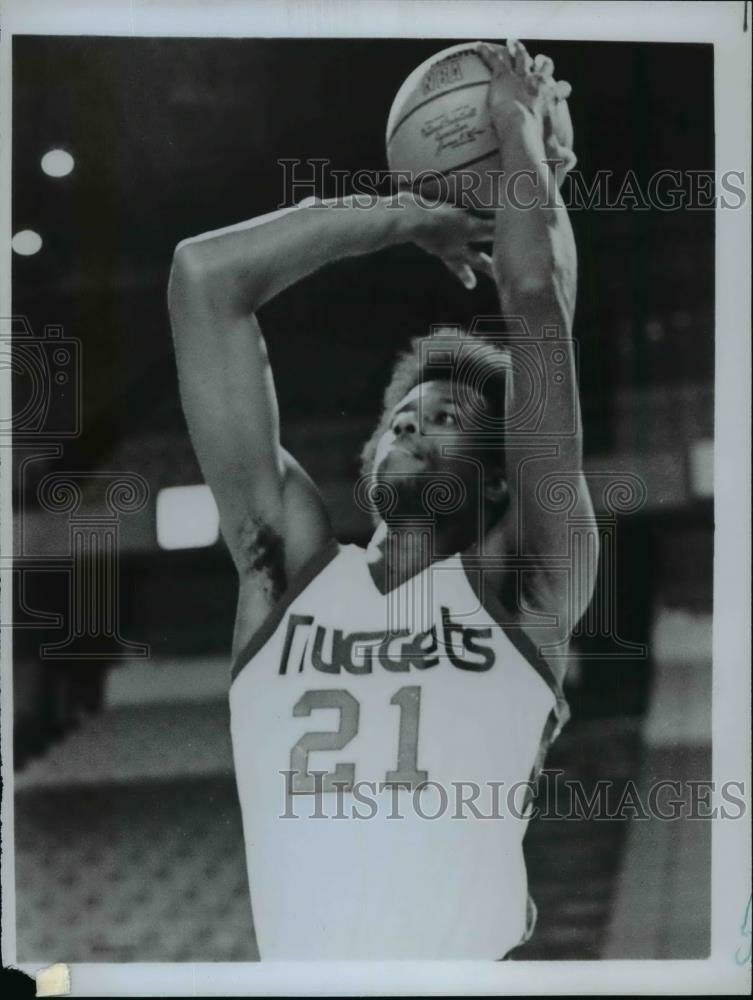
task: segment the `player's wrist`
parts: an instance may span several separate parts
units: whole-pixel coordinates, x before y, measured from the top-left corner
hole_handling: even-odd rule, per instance
[[[500,148],[516,138],[521,138],[532,132],[543,138],[544,130],[543,116],[539,108],[530,106],[521,101],[510,101],[505,103],[505,107],[495,111],[491,117],[492,123],[500,143]]]
[[[300,203],[297,207],[310,221],[325,242],[332,226],[338,231],[348,236],[350,251],[358,254],[377,251],[399,243],[409,241],[411,237],[404,232],[402,212],[398,211],[393,197],[378,197],[375,201],[362,195],[349,195],[341,198],[324,199],[311,197]]]
[[[420,208],[412,191],[405,189],[399,191],[393,196],[383,199],[385,213],[388,217],[390,244],[395,244],[415,242],[428,222],[426,211]]]
[[[503,169],[509,172],[521,170],[538,170],[547,158],[544,134],[544,124],[540,115],[529,109],[523,108],[507,120],[500,132],[500,153]]]

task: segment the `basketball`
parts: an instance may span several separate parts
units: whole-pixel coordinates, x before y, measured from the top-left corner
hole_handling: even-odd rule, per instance
[[[498,142],[487,108],[487,94],[491,74],[480,56],[466,43],[443,50],[421,64],[404,81],[391,105],[386,132],[387,160],[391,171],[410,173],[411,180],[398,179],[398,185],[425,189],[431,177],[473,170],[479,176],[467,179],[468,188],[473,184],[480,202],[488,204],[491,193],[491,179],[483,176],[486,170],[500,170]]]
[[[487,97],[491,73],[473,46],[463,43],[440,51],[417,67],[406,79],[396,94],[389,113],[386,134],[387,161],[391,172],[406,175],[395,177],[398,187],[409,187],[426,193],[439,191],[440,176],[461,176],[462,201],[474,207],[489,208],[496,204],[493,176],[486,172],[501,170],[498,138],[489,115]],[[563,146],[573,146],[572,126],[566,102],[560,100],[549,121],[550,129]]]

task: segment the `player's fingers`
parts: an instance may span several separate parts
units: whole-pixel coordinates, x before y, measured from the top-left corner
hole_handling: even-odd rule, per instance
[[[576,155],[571,147],[566,145],[560,141],[556,134],[551,133],[545,141],[545,147],[547,154],[550,158],[557,158],[561,159],[570,165],[574,165],[576,161]]]
[[[493,59],[498,58],[505,50],[505,46],[499,43],[480,40],[473,44],[473,48],[481,55],[489,57]]]
[[[496,47],[481,41],[474,44],[475,52],[490,71],[493,73],[499,61],[499,53],[495,51]]]
[[[557,100],[567,100],[570,96],[572,92],[572,87],[569,82],[562,80],[555,83],[554,95]]]
[[[566,147],[560,146],[557,152],[557,156],[562,162],[561,172],[564,174],[569,172],[574,168],[577,163],[577,156],[573,150]]]
[[[507,48],[512,60],[513,68],[517,75],[524,76],[528,74],[532,67],[532,60],[525,47],[519,40],[512,38],[507,40]]]
[[[477,281],[476,277],[471,267],[461,259],[453,257],[454,258],[442,258],[447,267],[461,282],[469,291],[476,287]]]
[[[479,42],[476,46],[476,50],[480,57],[492,74],[496,74],[512,69],[512,62],[509,54],[506,48],[500,45],[484,42]]]
[[[490,277],[493,277],[492,260],[491,256],[486,253],[469,251],[468,263],[473,269]]]
[[[567,175],[577,163],[577,157],[573,150],[558,143],[554,139],[546,144],[547,158],[548,164],[554,173],[558,188],[561,187]]]
[[[533,61],[533,68],[535,72],[546,78],[552,77],[554,72],[554,64],[551,58],[542,54],[537,54]]]

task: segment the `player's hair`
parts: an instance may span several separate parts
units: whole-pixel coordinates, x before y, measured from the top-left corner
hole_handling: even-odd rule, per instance
[[[456,328],[449,327],[437,330],[429,337],[416,337],[411,340],[409,348],[398,356],[383,396],[382,412],[374,430],[361,452],[361,474],[371,474],[379,440],[388,426],[391,413],[400,400],[416,386],[424,382],[437,380],[450,381],[461,396],[464,387],[470,386],[481,392],[487,408],[484,413],[485,425],[476,426],[469,432],[489,433],[489,418],[499,428],[505,412],[505,393],[510,356],[496,344]],[[481,452],[483,461],[493,454],[493,463],[498,466],[504,464],[501,450]]]

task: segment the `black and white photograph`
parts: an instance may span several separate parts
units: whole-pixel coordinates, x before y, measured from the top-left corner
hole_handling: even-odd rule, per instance
[[[750,749],[750,7],[744,3],[299,2],[98,4],[7,3],[2,19],[2,298],[0,306],[0,544],[2,648],[2,953],[13,995],[113,995],[697,993],[748,994],[751,962]]]

